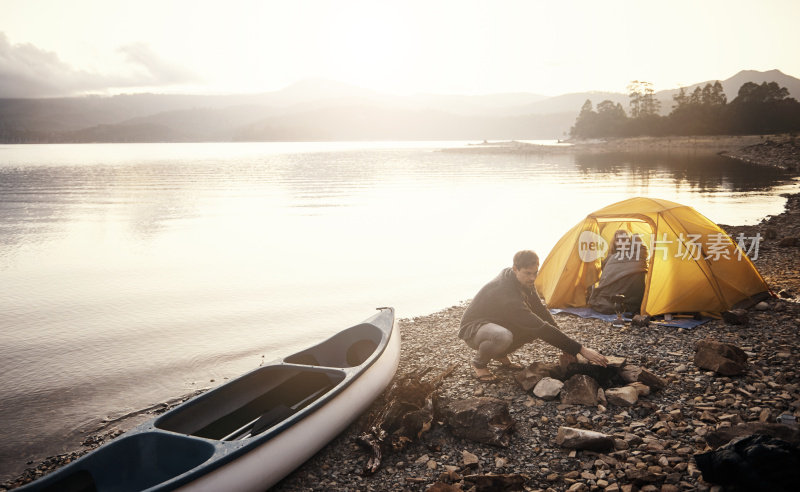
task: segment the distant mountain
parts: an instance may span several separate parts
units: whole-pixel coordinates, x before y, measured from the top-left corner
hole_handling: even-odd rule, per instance
[[[604,92],[582,92],[553,97],[530,105],[525,110],[540,114],[548,112],[565,111],[569,108],[577,115],[586,100],[591,100],[594,106],[605,100],[610,100],[615,103],[620,103],[627,111],[629,102],[628,94]],[[731,77],[720,81],[729,102],[736,98],[739,88],[747,82],[761,83],[775,81],[780,87],[786,87],[792,97],[800,100],[800,79],[785,74],[778,70],[772,70],[763,72],[751,70],[744,70]],[[659,91],[654,94],[661,103],[661,113],[666,115],[670,113],[674,104],[673,96],[679,92],[679,88]],[[684,87],[689,95],[697,87],[703,88],[708,83],[713,84],[717,80],[710,80]]]
[[[472,115],[495,116],[515,116],[525,114],[524,108],[531,104],[550,99],[546,96],[528,93],[511,93],[507,94],[473,95],[417,95],[400,98],[396,101],[408,108],[413,108],[419,110],[428,110],[443,111],[466,116]]]
[[[553,97],[540,101],[528,105],[523,109],[524,113],[543,114],[549,114],[559,112],[571,112],[577,115],[586,100],[591,100],[594,106],[605,100],[609,100],[627,107],[628,101],[628,97],[626,94],[609,92],[585,92],[581,93],[571,93]]]
[[[775,82],[781,87],[786,87],[791,97],[800,100],[800,79],[787,75],[776,69],[762,72],[751,70],[743,70],[731,77],[720,81],[729,103],[737,97],[740,87],[748,82],[759,84],[766,82]],[[662,111],[667,115],[672,109],[674,102],[672,96],[678,93],[679,89],[660,91],[656,94],[661,103]],[[712,80],[694,84],[686,87],[687,94],[691,94],[698,87],[702,88],[707,84],[714,84],[717,80]]]
[[[775,82],[781,87],[786,87],[791,97],[800,100],[800,79],[787,75],[776,69],[762,72],[751,70],[744,70],[725,80],[721,81],[721,83],[729,101],[735,99],[741,86],[748,82],[753,82],[759,84],[766,82]],[[693,91],[695,86],[691,86]],[[696,85],[705,85],[705,83]]]
[[[132,94],[109,97],[86,97],[39,99],[0,99],[0,142],[114,142],[181,141],[384,139],[552,139],[563,137],[574,122],[578,112],[588,98],[595,106],[604,100],[610,100],[628,109],[628,94],[605,92],[587,92],[548,97],[530,93],[496,94],[470,96],[425,94],[406,96],[383,94],[342,83],[320,79],[313,79],[291,85],[281,90],[259,94],[239,95],[196,95]],[[734,100],[740,86],[749,81],[757,83],[774,81],[787,88],[792,96],[800,99],[800,80],[775,70],[765,72],[743,71],[721,82],[729,101]],[[675,90],[657,92],[664,115],[671,111]],[[686,88],[689,92],[708,83],[702,82]]]

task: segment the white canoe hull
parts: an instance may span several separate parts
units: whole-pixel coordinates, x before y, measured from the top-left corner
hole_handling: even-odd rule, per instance
[[[261,492],[272,486],[314,455],[365,411],[392,379],[399,363],[401,332],[396,325],[383,355],[363,374],[332,400],[299,422],[256,449],[179,489],[183,491],[194,491],[217,492],[225,490]]]

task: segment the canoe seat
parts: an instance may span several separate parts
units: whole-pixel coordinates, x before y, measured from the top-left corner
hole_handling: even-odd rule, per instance
[[[136,492],[152,488],[181,475],[209,460],[215,452],[214,446],[207,442],[178,435],[174,435],[158,432],[142,432],[121,437],[112,441],[103,447],[103,452],[91,453],[80,459],[81,465],[63,469],[65,473],[55,473],[44,478],[37,490],[48,492],[92,492],[99,491]]]
[[[347,366],[354,367],[360,365],[366,361],[374,353],[377,348],[377,343],[371,340],[364,339],[354,342],[348,349],[346,355]]]
[[[314,365],[339,368],[356,367],[361,365],[371,358],[381,344],[383,332],[377,326],[363,323],[343,331],[328,339],[310,348],[285,358],[286,363],[302,365]]]

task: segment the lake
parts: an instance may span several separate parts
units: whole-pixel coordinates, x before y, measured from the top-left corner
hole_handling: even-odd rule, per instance
[[[535,249],[543,259],[558,238],[588,213],[633,195],[658,197],[690,205],[717,223],[748,224],[782,211],[785,200],[779,194],[797,190],[797,183],[778,170],[756,167],[712,155],[627,154],[587,155],[498,155],[438,152],[440,148],[464,146],[466,142],[112,144],[0,146],[0,395],[0,479],[12,478],[27,462],[69,450],[100,421],[217,384],[363,320],[379,306],[395,306],[399,317],[423,315],[466,300],[510,262],[517,249]]]

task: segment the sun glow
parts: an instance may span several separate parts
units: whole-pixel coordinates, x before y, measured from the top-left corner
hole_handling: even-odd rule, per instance
[[[223,4],[185,0],[117,3],[100,0],[77,0],[73,2],[5,0],[0,5],[3,20],[0,57],[13,62],[3,69],[38,70],[49,67],[66,80],[93,81],[86,91],[129,89],[142,91],[253,92],[274,91],[308,78],[327,78],[382,92],[475,94],[521,92],[555,95],[583,91],[623,91],[630,80],[651,80],[657,90],[729,76],[743,69],[768,70],[777,68],[790,75],[800,75],[800,61],[792,48],[800,43],[800,33],[792,23],[800,13],[800,3],[788,0],[764,1],[756,10],[743,0],[651,2],[578,0],[556,3],[509,0],[494,2],[428,1],[381,2],[358,0],[327,1],[229,0]],[[61,84],[74,93],[81,84]]]

